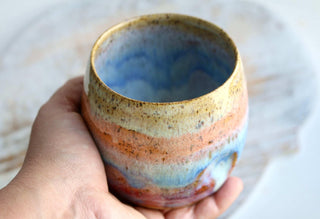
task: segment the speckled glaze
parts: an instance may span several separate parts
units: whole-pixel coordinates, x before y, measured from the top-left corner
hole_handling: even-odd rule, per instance
[[[233,42],[220,28],[208,22],[189,16],[173,14],[156,14],[138,17],[114,26],[102,34],[93,47],[84,82],[84,90],[82,100],[82,113],[104,159],[109,187],[112,192],[123,200],[145,207],[160,209],[179,207],[193,203],[217,191],[227,178],[241,154],[245,142],[248,113],[248,100],[246,83],[239,54]]]

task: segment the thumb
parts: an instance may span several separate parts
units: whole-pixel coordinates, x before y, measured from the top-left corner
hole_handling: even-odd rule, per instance
[[[83,88],[82,84],[83,78],[79,77],[69,81],[63,86],[41,107],[33,125],[30,139],[29,146],[24,164],[24,166],[52,166],[52,164],[59,165],[59,167],[65,169],[69,165],[73,164],[73,166],[79,165],[90,158],[92,163],[98,160],[100,166],[100,156],[93,140],[80,114],[81,93]]]
[[[56,149],[60,149],[73,146],[79,143],[84,143],[88,145],[95,145],[88,130],[80,114],[81,95],[83,87],[82,83],[83,81],[83,77],[77,77],[67,82],[66,84],[56,91],[54,95],[41,107],[33,125],[31,135],[29,146],[29,150],[38,149],[49,150]],[[47,145],[50,144],[50,147]]]

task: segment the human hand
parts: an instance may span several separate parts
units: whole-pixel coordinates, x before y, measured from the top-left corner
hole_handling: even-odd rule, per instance
[[[95,144],[80,114],[80,105],[83,86],[83,78],[79,77],[69,81],[54,94],[47,103],[42,106],[33,125],[29,146],[22,169],[9,185],[0,191],[0,218],[110,218],[189,218],[216,218],[226,210],[236,198],[242,190],[242,181],[235,177],[230,177],[219,191],[194,205],[182,208],[165,211],[161,211],[129,206],[121,202],[108,191],[107,180],[103,163]]]

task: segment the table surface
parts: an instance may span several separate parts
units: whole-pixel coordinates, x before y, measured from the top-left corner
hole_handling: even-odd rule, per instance
[[[243,205],[231,218],[319,218],[320,213],[317,209],[320,203],[320,190],[318,186],[320,182],[320,177],[317,170],[316,160],[320,151],[316,139],[319,128],[320,120],[320,113],[319,109],[320,105],[316,104],[312,114],[306,122],[300,132],[299,137],[301,149],[296,155],[280,158],[271,162],[254,191]],[[316,38],[320,35],[320,2],[316,0],[307,0],[303,1],[295,0],[271,0],[267,1],[255,0],[276,13],[288,24],[292,27],[302,40],[312,59],[315,69],[319,67],[315,60],[319,60],[320,56],[317,52],[320,48],[320,40]],[[62,1],[63,0],[48,0],[42,1],[30,0],[26,2],[19,0],[13,0],[2,2],[0,10],[0,50],[4,48],[6,44],[17,31],[25,27],[25,24],[32,21],[34,15]],[[315,102],[320,103],[320,95],[317,95]],[[319,71],[317,71],[317,80],[319,81]]]

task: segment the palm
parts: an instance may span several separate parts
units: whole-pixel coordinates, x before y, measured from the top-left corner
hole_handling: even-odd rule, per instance
[[[120,202],[111,194],[108,191],[107,181],[103,163],[93,140],[79,112],[80,100],[82,89],[82,78],[78,78],[69,82],[54,95],[47,104],[44,105],[40,111],[34,124],[29,147],[24,165],[16,180],[22,179],[23,180],[31,176],[30,172],[35,173],[30,186],[35,187],[42,187],[49,184],[49,188],[55,191],[50,193],[51,200],[55,200],[57,195],[61,195],[61,191],[65,197],[62,203],[72,203],[73,207],[79,211],[84,218],[103,218],[107,217],[116,218],[143,218],[143,215],[148,218],[215,218],[225,210],[233,201],[237,196],[241,190],[242,185],[240,180],[236,178],[230,178],[220,191],[213,196],[207,198],[195,205],[175,210],[165,211],[150,210],[142,208],[133,208]]]

